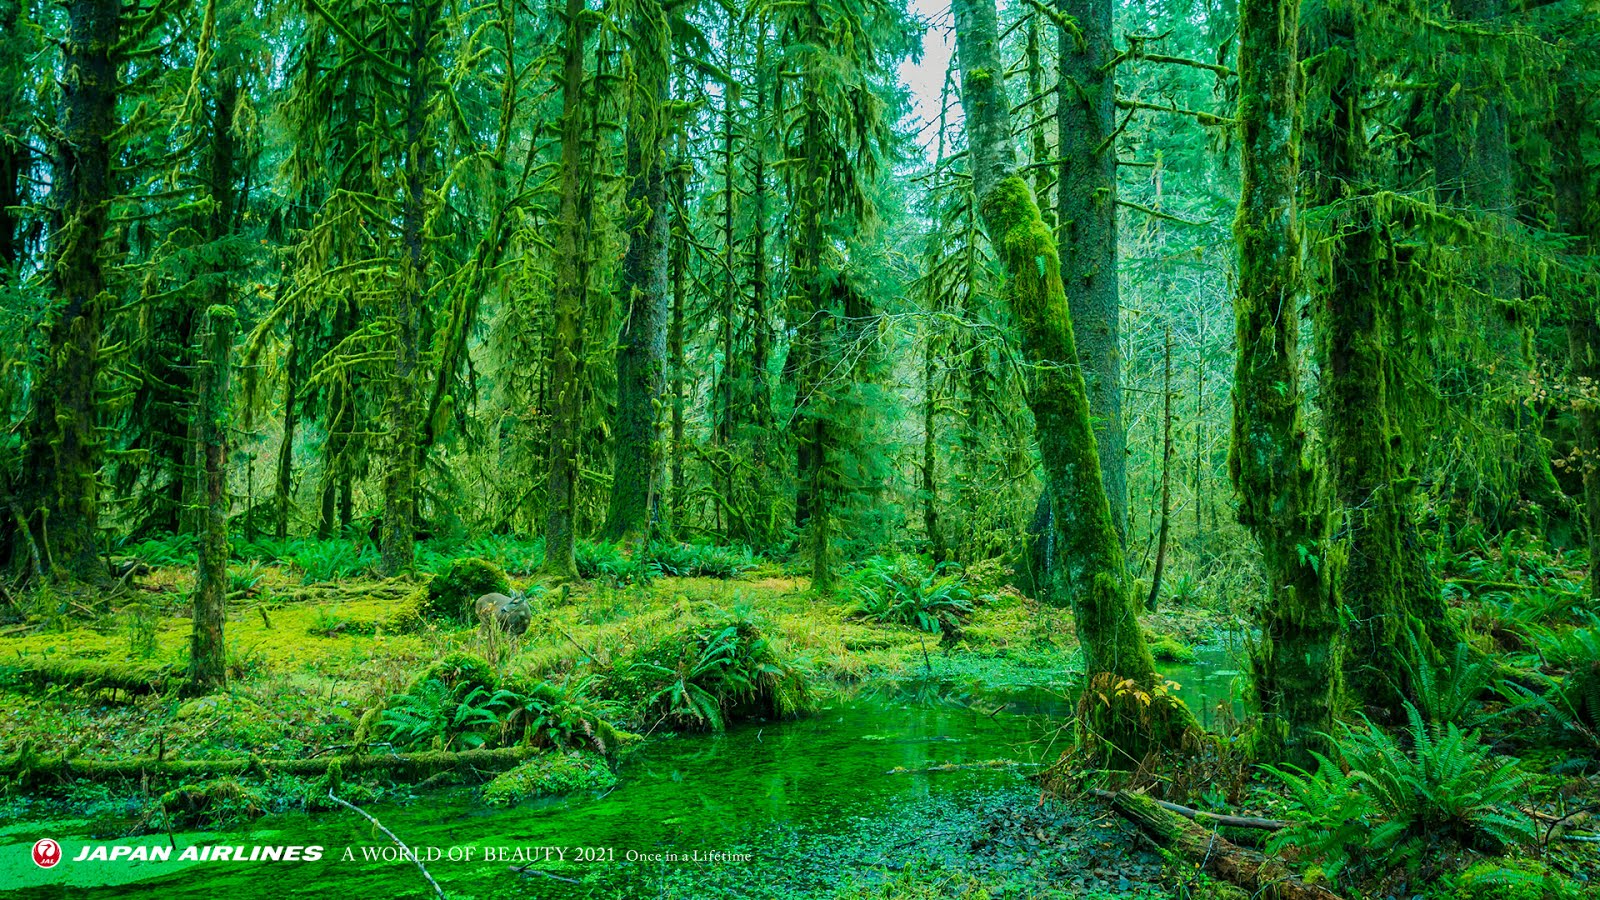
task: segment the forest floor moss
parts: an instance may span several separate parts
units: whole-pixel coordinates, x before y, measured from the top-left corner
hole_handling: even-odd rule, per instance
[[[436,624],[406,634],[390,626],[423,581],[361,578],[305,586],[287,567],[252,567],[247,585],[230,600],[227,627],[229,689],[207,698],[185,698],[170,690],[130,695],[126,690],[38,684],[20,674],[43,663],[57,668],[90,665],[137,673],[161,664],[180,672],[189,640],[188,597],[193,577],[183,568],[157,569],[137,579],[137,588],[110,602],[82,596],[43,598],[30,622],[0,628],[0,755],[26,746],[85,759],[124,759],[161,753],[168,759],[323,757],[348,752],[364,712],[407,688],[433,663],[457,652],[491,658],[495,650],[477,628]],[[512,579],[531,599],[533,622],[502,667],[502,677],[565,683],[568,674],[605,674],[643,649],[683,636],[685,624],[731,614],[755,621],[780,657],[796,666],[818,698],[868,691],[900,700],[966,703],[983,711],[996,707],[1066,718],[1077,658],[1071,615],[1002,588],[977,605],[955,642],[907,627],[873,623],[856,616],[857,600],[847,595],[818,597],[802,579],[771,565],[729,579],[660,577],[647,584],[615,585],[594,580],[551,592],[526,579]],[[10,818],[81,816],[154,829],[140,786],[81,783],[64,784],[49,797],[3,801]],[[1168,658],[1181,663],[1187,650],[1243,629],[1223,609],[1171,603],[1141,619]],[[315,808],[313,780],[280,776],[247,785],[246,799],[179,824],[206,828],[274,809]],[[863,897],[945,896],[969,886],[959,867],[948,872],[903,873],[858,894]],[[355,802],[411,797],[411,787],[371,778],[345,786]],[[1093,866],[1071,873],[1087,897],[1097,888],[1116,896],[1121,874],[1096,881]],[[1271,813],[1279,802],[1256,784],[1246,806]],[[668,730],[633,709],[631,726],[661,734]],[[1000,876],[996,869],[983,878],[992,887]],[[1031,841],[1025,829],[1007,840]],[[1567,845],[1568,854],[1590,848]]]
[[[139,578],[137,589],[93,615],[96,604],[81,597],[60,599],[58,614],[0,632],[0,753],[13,753],[25,742],[86,758],[120,758],[151,753],[159,742],[167,757],[202,758],[247,754],[293,757],[348,744],[363,710],[406,687],[421,670],[452,652],[491,657],[494,649],[477,628],[431,625],[416,633],[397,633],[388,627],[412,585],[396,580],[356,579],[321,585],[300,585],[288,571],[270,565],[253,572],[249,595],[231,599],[226,629],[230,683],[227,695],[183,703],[160,692],[131,697],[124,691],[54,685],[41,689],[17,677],[17,672],[46,664],[59,669],[87,664],[134,673],[162,663],[180,672],[188,650],[190,572],[159,568]],[[816,689],[827,691],[875,679],[895,680],[933,672],[954,676],[1070,666],[1073,648],[1071,616],[1004,589],[976,608],[956,646],[942,645],[938,635],[856,619],[851,597],[816,597],[805,580],[768,567],[731,579],[659,577],[647,585],[578,584],[567,593],[530,591],[534,620],[504,665],[504,675],[552,679],[581,667],[602,669],[676,633],[686,619],[719,610],[744,612],[760,624],[781,657],[796,662]],[[1195,637],[1193,624],[1164,612],[1158,622],[1181,640]],[[516,588],[532,588],[530,580],[512,579]]]

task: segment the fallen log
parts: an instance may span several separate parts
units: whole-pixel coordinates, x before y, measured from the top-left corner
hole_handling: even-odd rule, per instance
[[[1339,900],[1338,896],[1325,888],[1304,883],[1282,864],[1255,851],[1237,846],[1215,832],[1163,807],[1158,801],[1142,794],[1120,791],[1112,796],[1112,806],[1117,813],[1135,825],[1154,842],[1192,859],[1213,875],[1239,887],[1264,900]]]
[[[112,664],[80,660],[28,660],[20,663],[0,666],[0,673],[30,684],[67,686],[89,690],[111,689],[133,694],[163,693],[181,686],[184,680],[182,673],[173,665],[150,663],[134,663]]]
[[[1162,808],[1199,822],[1235,828],[1275,831],[1288,827],[1290,822],[1282,820],[1220,814],[1194,809],[1166,801],[1150,798],[1150,800]],[[1093,788],[1091,793],[1098,798],[1110,801],[1115,799],[1117,793]]]
[[[514,767],[539,751],[527,746],[459,751],[435,751],[290,759],[243,757],[202,760],[161,759],[158,755],[118,760],[79,759],[61,755],[38,755],[26,744],[13,755],[0,760],[0,780],[10,780],[22,787],[39,786],[75,780],[108,781],[154,777],[181,779],[217,776],[279,773],[312,777],[325,775],[330,765],[339,764],[344,775],[360,772],[382,772],[409,780],[419,780],[437,773],[461,767],[498,771]]]

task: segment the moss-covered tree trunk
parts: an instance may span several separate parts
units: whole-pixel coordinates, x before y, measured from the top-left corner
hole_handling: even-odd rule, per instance
[[[109,574],[98,553],[98,472],[100,465],[96,391],[106,293],[103,255],[114,188],[112,170],[118,77],[116,50],[122,23],[120,0],[73,0],[66,7],[68,22],[60,87],[61,129],[53,169],[52,193],[57,197],[55,228],[50,241],[54,306],[48,325],[48,350],[32,392],[34,407],[29,430],[29,460],[23,471],[23,495],[29,527],[54,577],[104,582]]]
[[[24,237],[20,232],[23,201],[30,193],[27,180],[33,161],[32,150],[23,135],[32,130],[33,111],[28,103],[30,74],[34,67],[33,56],[37,49],[32,23],[32,11],[20,0],[0,0],[0,33],[7,37],[0,45],[0,285],[13,283],[14,268],[21,258]]]
[[[225,602],[228,585],[228,497],[226,487],[226,456],[228,417],[229,358],[236,315],[232,307],[219,304],[207,309],[202,367],[196,409],[203,466],[205,511],[198,555],[198,574],[193,600],[192,625],[188,679],[190,691],[201,694],[226,686],[226,652],[224,640]]]
[[[1432,634],[1446,627],[1438,596],[1422,596],[1426,564],[1413,540],[1405,506],[1404,442],[1395,420],[1388,353],[1399,327],[1395,299],[1409,273],[1402,271],[1388,210],[1368,188],[1373,171],[1365,111],[1367,77],[1358,45],[1362,23],[1353,6],[1323,6],[1305,20],[1306,57],[1322,59],[1316,71],[1326,98],[1327,118],[1306,129],[1306,152],[1314,161],[1313,203],[1338,205],[1340,216],[1329,254],[1330,264],[1319,299],[1318,349],[1328,466],[1342,523],[1328,555],[1340,568],[1338,589],[1346,630],[1344,677],[1352,697],[1379,717],[1397,714],[1415,661],[1412,646],[1425,650]]]
[[[388,458],[384,482],[384,510],[381,543],[382,571],[391,575],[411,569],[415,554],[417,475],[419,464],[419,363],[425,284],[428,277],[427,219],[428,215],[428,179],[434,153],[427,132],[436,70],[434,38],[442,7],[441,0],[416,3],[411,9],[410,42],[405,64],[406,84],[404,175],[400,220],[401,266],[395,306],[396,350],[386,409]]]
[[[1482,343],[1481,358],[1474,373],[1484,398],[1494,398],[1487,425],[1501,428],[1497,449],[1475,464],[1502,475],[1484,475],[1503,484],[1505,490],[1474,490],[1470,497],[1472,508],[1495,530],[1544,527],[1552,517],[1564,517],[1561,491],[1552,471],[1550,448],[1542,433],[1539,418],[1517,388],[1538,366],[1533,341],[1524,339],[1529,328],[1518,309],[1523,293],[1518,267],[1496,247],[1481,256],[1463,287],[1481,302],[1482,331],[1466,339]],[[1492,55],[1514,52],[1490,43],[1486,60],[1480,38],[1451,39],[1437,61],[1441,69],[1434,105],[1433,137],[1435,180],[1440,202],[1450,209],[1468,209],[1487,229],[1508,237],[1519,213],[1511,130],[1514,117],[1507,78]],[[1506,0],[1454,0],[1450,10],[1470,29],[1501,21],[1507,10]]]
[[[1078,22],[1080,34],[1060,29],[1057,123],[1059,135],[1059,248],[1063,282],[1078,342],[1078,357],[1084,369],[1101,468],[1113,524],[1119,539],[1126,540],[1127,520],[1126,438],[1122,415],[1122,402],[1116,198],[1116,154],[1111,137],[1116,124],[1112,0],[1063,0],[1061,10]]]
[[[777,526],[771,457],[773,437],[772,387],[769,376],[774,340],[769,311],[768,219],[770,191],[766,142],[762,138],[762,129],[766,126],[770,91],[766,53],[767,23],[759,18],[755,63],[756,79],[753,118],[755,125],[749,142],[752,157],[750,162],[752,231],[749,240],[750,291],[751,297],[749,316],[752,339],[752,423],[755,430],[748,490],[752,499],[752,528],[758,541],[770,538]]]
[[[338,527],[348,523],[348,511],[341,520],[340,503],[341,490],[347,493],[351,478],[349,455],[354,422],[356,400],[352,375],[347,370],[335,374],[326,392],[325,422],[327,431],[322,451],[322,471],[319,489],[320,501],[317,533],[319,538],[328,539]],[[347,299],[339,303],[332,327],[331,342],[336,346],[353,330],[357,312],[353,301]]]
[[[298,322],[291,325],[290,341],[285,362],[283,431],[279,444],[277,464],[274,530],[275,536],[281,540],[287,537],[289,519],[293,504],[293,466],[294,444],[298,428],[300,404],[297,399],[300,381],[300,340]]]
[[[668,26],[659,4],[642,3],[636,9],[632,29],[632,81],[626,150],[629,181],[626,198],[629,217],[629,243],[622,266],[620,289],[627,311],[617,350],[617,406],[613,442],[614,472],[605,531],[612,540],[632,539],[648,534],[660,468],[659,411],[663,397],[669,308],[669,271],[670,211],[668,204],[663,111],[668,101],[669,67]]]
[[[1300,171],[1300,115],[1297,0],[1244,0],[1240,8],[1240,98],[1237,115],[1241,172],[1240,200],[1234,227],[1239,257],[1238,291],[1234,299],[1237,340],[1229,472],[1239,499],[1239,518],[1256,539],[1264,561],[1267,594],[1260,607],[1261,639],[1253,658],[1253,685],[1262,717],[1259,753],[1304,761],[1321,733],[1329,732],[1340,682],[1339,617],[1327,559],[1328,511],[1308,455],[1299,352],[1302,287],[1296,193]]]
[[[671,183],[674,197],[670,257],[672,293],[668,342],[671,370],[671,443],[669,467],[670,495],[669,517],[673,533],[681,534],[685,527],[684,516],[686,485],[684,464],[685,450],[685,419],[686,385],[685,336],[689,242],[689,221],[685,205],[687,201],[687,179],[691,166],[688,155],[686,130],[680,129],[678,133],[676,159]]]
[[[550,351],[550,425],[546,508],[544,573],[559,579],[575,578],[575,513],[582,406],[582,374],[584,311],[588,291],[590,200],[586,185],[588,156],[584,147],[587,117],[584,84],[585,41],[590,19],[584,0],[566,0],[563,52],[560,184],[553,318],[554,333]]]
[[[1063,561],[1060,579],[1073,608],[1088,682],[1080,724],[1136,760],[1151,747],[1178,744],[1193,724],[1185,706],[1161,690],[1151,655],[1141,632],[1103,482],[1084,376],[1078,366],[1072,319],[1063,288],[1056,241],[1042,219],[1030,188],[1017,172],[993,0],[958,0],[953,4],[973,186],[983,220],[1005,274],[1005,293],[1022,338],[1024,358],[1033,369],[1029,398]],[[1152,700],[1147,707],[1137,700],[1137,693]]]
[[[1578,459],[1582,480],[1582,506],[1587,526],[1587,544],[1589,559],[1588,589],[1590,598],[1600,598],[1600,275],[1591,263],[1587,276],[1574,277],[1566,283],[1570,374],[1576,396]],[[1600,100],[1581,94],[1578,63],[1570,61],[1560,76],[1551,136],[1555,209],[1558,229],[1580,240],[1571,250],[1576,257],[1600,255],[1600,167],[1585,156],[1584,146],[1595,146]]]

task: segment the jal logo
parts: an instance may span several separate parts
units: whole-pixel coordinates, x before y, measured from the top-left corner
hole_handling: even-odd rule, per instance
[[[32,852],[33,860],[38,867],[48,869],[57,865],[62,859],[61,847],[56,841],[47,838],[39,840],[33,845]]]

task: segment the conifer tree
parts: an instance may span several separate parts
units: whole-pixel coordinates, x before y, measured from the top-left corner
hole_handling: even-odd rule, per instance
[[[669,136],[670,32],[663,9],[653,0],[638,0],[630,14],[629,31],[627,150],[628,251],[623,261],[619,292],[623,301],[624,322],[616,356],[618,396],[613,448],[614,472],[605,532],[613,541],[646,534],[660,488],[661,459],[658,420],[663,397],[669,306],[669,249],[671,212],[667,204],[668,173],[665,149]]]

